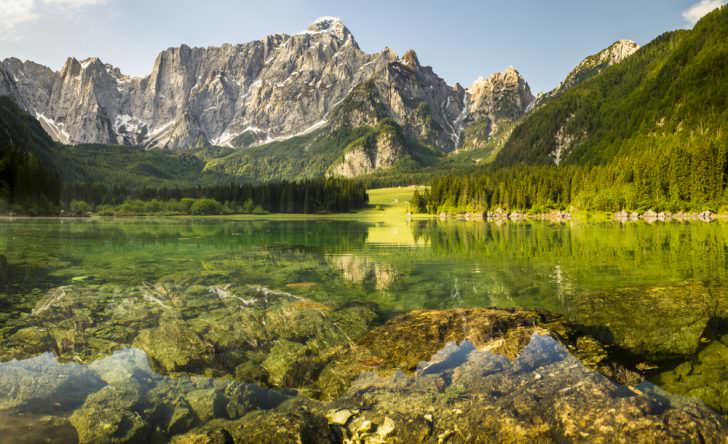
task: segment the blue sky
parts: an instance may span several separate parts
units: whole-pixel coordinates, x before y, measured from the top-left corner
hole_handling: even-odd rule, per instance
[[[451,83],[459,82],[468,87],[478,75],[487,75],[511,65],[521,71],[535,92],[548,90],[555,86],[578,61],[622,38],[632,39],[643,45],[664,31],[690,27],[697,18],[726,0],[485,0],[442,1],[424,0],[408,1],[283,0],[0,0],[0,58],[12,56],[37,61],[59,70],[67,56],[85,57],[96,56],[121,68],[123,72],[136,75],[147,75],[159,50],[184,43],[194,46],[206,46],[249,41],[271,33],[294,33],[302,30],[318,16],[328,15],[341,17],[366,52],[374,52],[389,46],[400,54],[413,47],[423,64],[431,65],[437,73]]]

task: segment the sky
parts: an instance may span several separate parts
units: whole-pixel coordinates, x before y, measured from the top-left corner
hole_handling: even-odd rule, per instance
[[[126,74],[141,76],[150,73],[155,58],[161,50],[184,43],[193,46],[208,46],[251,41],[273,33],[295,33],[303,30],[319,16],[338,16],[350,28],[362,50],[376,52],[388,46],[400,54],[411,48],[415,49],[422,64],[429,65],[450,84],[458,82],[467,87],[477,78],[513,66],[526,78],[534,92],[551,90],[583,58],[623,38],[645,44],[665,31],[692,27],[701,16],[728,0],[455,0],[445,1],[423,0],[41,0],[0,0],[0,59],[12,56],[60,69],[68,55],[80,59],[95,56],[118,67]]]

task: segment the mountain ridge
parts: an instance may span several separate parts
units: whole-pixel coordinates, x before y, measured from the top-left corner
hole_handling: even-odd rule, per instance
[[[66,144],[89,143],[140,145],[152,148],[188,149],[203,145],[244,146],[261,144],[308,133],[326,124],[326,116],[359,84],[372,78],[392,82],[394,64],[414,70],[436,88],[434,96],[448,100],[447,107],[432,107],[433,118],[442,126],[436,140],[442,150],[453,150],[456,137],[449,125],[461,111],[462,105],[456,100],[457,88],[453,90],[428,67],[421,66],[413,51],[400,58],[389,49],[371,54],[363,52],[349,30],[338,18],[324,17],[315,21],[305,31],[295,34],[274,34],[246,43],[194,48],[185,44],[160,51],[149,75],[142,77],[126,76],[118,69],[94,57],[82,60],[70,57],[58,72],[34,63],[8,58],[0,62],[4,85],[0,84],[0,93],[14,97],[21,106],[36,116],[55,140]],[[411,103],[389,103],[392,116],[409,131],[423,131],[406,128],[416,120],[411,115],[417,110],[407,108]],[[416,99],[432,102],[426,92]]]
[[[93,56],[80,61],[70,56],[58,72],[33,62],[10,58],[0,61],[0,95],[8,95],[35,117],[54,140],[67,145],[92,144],[138,146],[184,152],[217,147],[239,148],[227,157],[215,159],[205,168],[230,174],[240,174],[253,180],[280,180],[328,175],[351,177],[392,169],[414,171],[452,153],[471,152],[471,157],[485,153],[490,159],[496,156],[521,120],[536,108],[537,101],[524,77],[513,67],[476,79],[469,88],[447,83],[411,49],[400,56],[387,47],[371,55],[361,50],[353,34],[338,17],[321,17],[299,34],[272,34],[251,42],[203,47],[177,46],[160,51],[148,76],[140,77],[125,75],[121,70]],[[590,58],[584,60],[559,86],[576,84],[601,71],[601,66],[590,66],[588,75],[573,75]],[[622,50],[609,52],[620,55],[597,62],[612,65],[631,55]],[[352,144],[367,133],[366,143]],[[611,50],[611,46],[591,58]]]

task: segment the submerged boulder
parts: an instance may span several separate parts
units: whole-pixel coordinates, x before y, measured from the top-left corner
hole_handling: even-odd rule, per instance
[[[214,346],[195,333],[183,320],[162,321],[158,327],[141,331],[134,342],[134,346],[143,349],[152,361],[166,371],[171,372],[182,370],[194,370],[206,367],[214,358]]]
[[[616,442],[724,442],[728,427],[721,417],[698,403],[687,401],[675,404],[671,399],[649,394],[649,384],[638,388],[620,385],[589,369],[571,355],[561,342],[548,334],[534,330],[530,340],[514,358],[491,351],[488,346],[474,347],[468,340],[460,345],[451,343],[411,375],[401,372],[386,375],[372,372],[363,374],[353,382],[345,395],[334,403],[334,412],[347,411],[347,416],[329,414],[329,420],[347,441],[372,443],[387,442]]]
[[[698,353],[696,357],[680,364],[672,369],[661,372],[654,379],[661,387],[670,392],[703,400],[708,405],[725,415],[728,414],[728,334],[723,337],[713,340]]]
[[[136,410],[136,406],[141,400],[141,393],[138,387],[131,385],[124,386],[106,386],[94,394],[90,395],[82,407],[74,412],[70,419],[78,434],[80,443],[145,443],[149,441],[150,433],[150,425]]]
[[[646,382],[635,385],[622,385],[593,370],[609,360],[608,352],[592,337],[579,337],[568,345],[561,340],[566,327],[533,312],[478,309],[463,310],[421,311],[397,317],[375,329],[337,356],[321,375],[318,382],[323,391],[337,377],[339,382],[331,402],[295,399],[265,411],[254,411],[236,420],[215,420],[174,439],[175,443],[256,442],[355,442],[359,443],[512,442],[724,442],[728,426],[723,418],[698,402],[674,398]],[[294,356],[292,367],[305,350],[305,345],[282,345],[281,356]],[[576,350],[586,359],[584,363],[569,351]]]
[[[44,412],[69,410],[83,403],[87,395],[99,389],[103,383],[94,372],[79,364],[61,364],[50,352],[30,359],[0,363],[0,411],[12,409],[23,412]]]
[[[530,328],[534,327],[543,319],[540,314],[534,312],[474,308],[467,309],[416,311],[394,318],[385,324],[370,331],[353,347],[347,348],[322,371],[318,381],[318,387],[324,399],[333,399],[340,395],[360,373],[375,370],[390,371],[396,369],[414,370],[420,363],[427,360],[449,342],[459,343],[466,340],[477,346],[487,346],[509,354],[517,352],[519,343],[528,339]],[[511,341],[503,340],[509,336]]]
[[[709,321],[715,314],[716,307],[721,305],[711,291],[700,283],[681,284],[640,288],[626,288],[600,292],[586,293],[575,295],[569,302],[568,320],[604,343],[614,344],[635,354],[650,357],[663,357],[692,355],[698,350],[701,337]]]
[[[308,401],[295,400],[283,404],[276,409],[255,411],[236,421],[215,420],[198,429],[193,430],[183,435],[174,437],[172,443],[177,444],[255,443],[266,444],[337,443],[341,442],[324,416],[315,412],[315,407],[310,406]]]

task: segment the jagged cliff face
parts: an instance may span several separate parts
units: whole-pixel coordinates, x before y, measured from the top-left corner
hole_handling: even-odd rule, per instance
[[[240,147],[265,143],[307,133],[328,125],[331,113],[359,85],[371,80],[385,108],[384,114],[395,119],[410,134],[446,150],[454,149],[459,137],[453,123],[462,112],[464,93],[461,88],[451,88],[428,67],[422,67],[413,51],[400,59],[390,50],[370,55],[362,51],[353,36],[339,19],[321,18],[300,34],[292,35],[273,35],[250,43],[207,48],[191,48],[185,45],[163,51],[157,58],[150,75],[144,78],[124,76],[118,69],[95,58],[79,61],[70,57],[59,73],[31,62],[7,59],[0,64],[0,94],[12,96],[22,107],[35,114],[54,139],[64,143],[115,143],[163,148],[184,149],[201,145]]]
[[[582,60],[555,89],[547,93],[539,95],[534,103],[534,107],[540,106],[552,99],[559,96],[570,89],[587,79],[596,75],[606,68],[613,65],[620,63],[633,54],[641,47],[632,40],[619,40],[607,48]]]
[[[392,119],[402,128],[406,136],[423,143],[435,146],[444,151],[450,151],[458,147],[462,126],[460,120],[462,115],[466,112],[465,91],[460,85],[452,87],[434,73],[431,67],[422,66],[413,50],[409,50],[400,58],[387,48],[383,53],[387,62],[374,72],[369,79],[355,88],[332,114],[330,120],[333,127],[342,127],[374,126],[384,119]]]
[[[522,117],[535,99],[528,84],[518,71],[512,66],[503,71],[493,74],[487,78],[482,77],[476,80],[468,90],[467,113],[465,120],[466,129],[462,148],[481,148],[488,144],[495,136],[512,127],[513,123]]]
[[[341,160],[333,165],[327,175],[332,176],[350,178],[370,174],[380,170],[385,170],[391,168],[408,154],[402,135],[397,128],[391,125],[387,125],[367,137],[360,138],[347,146]]]

